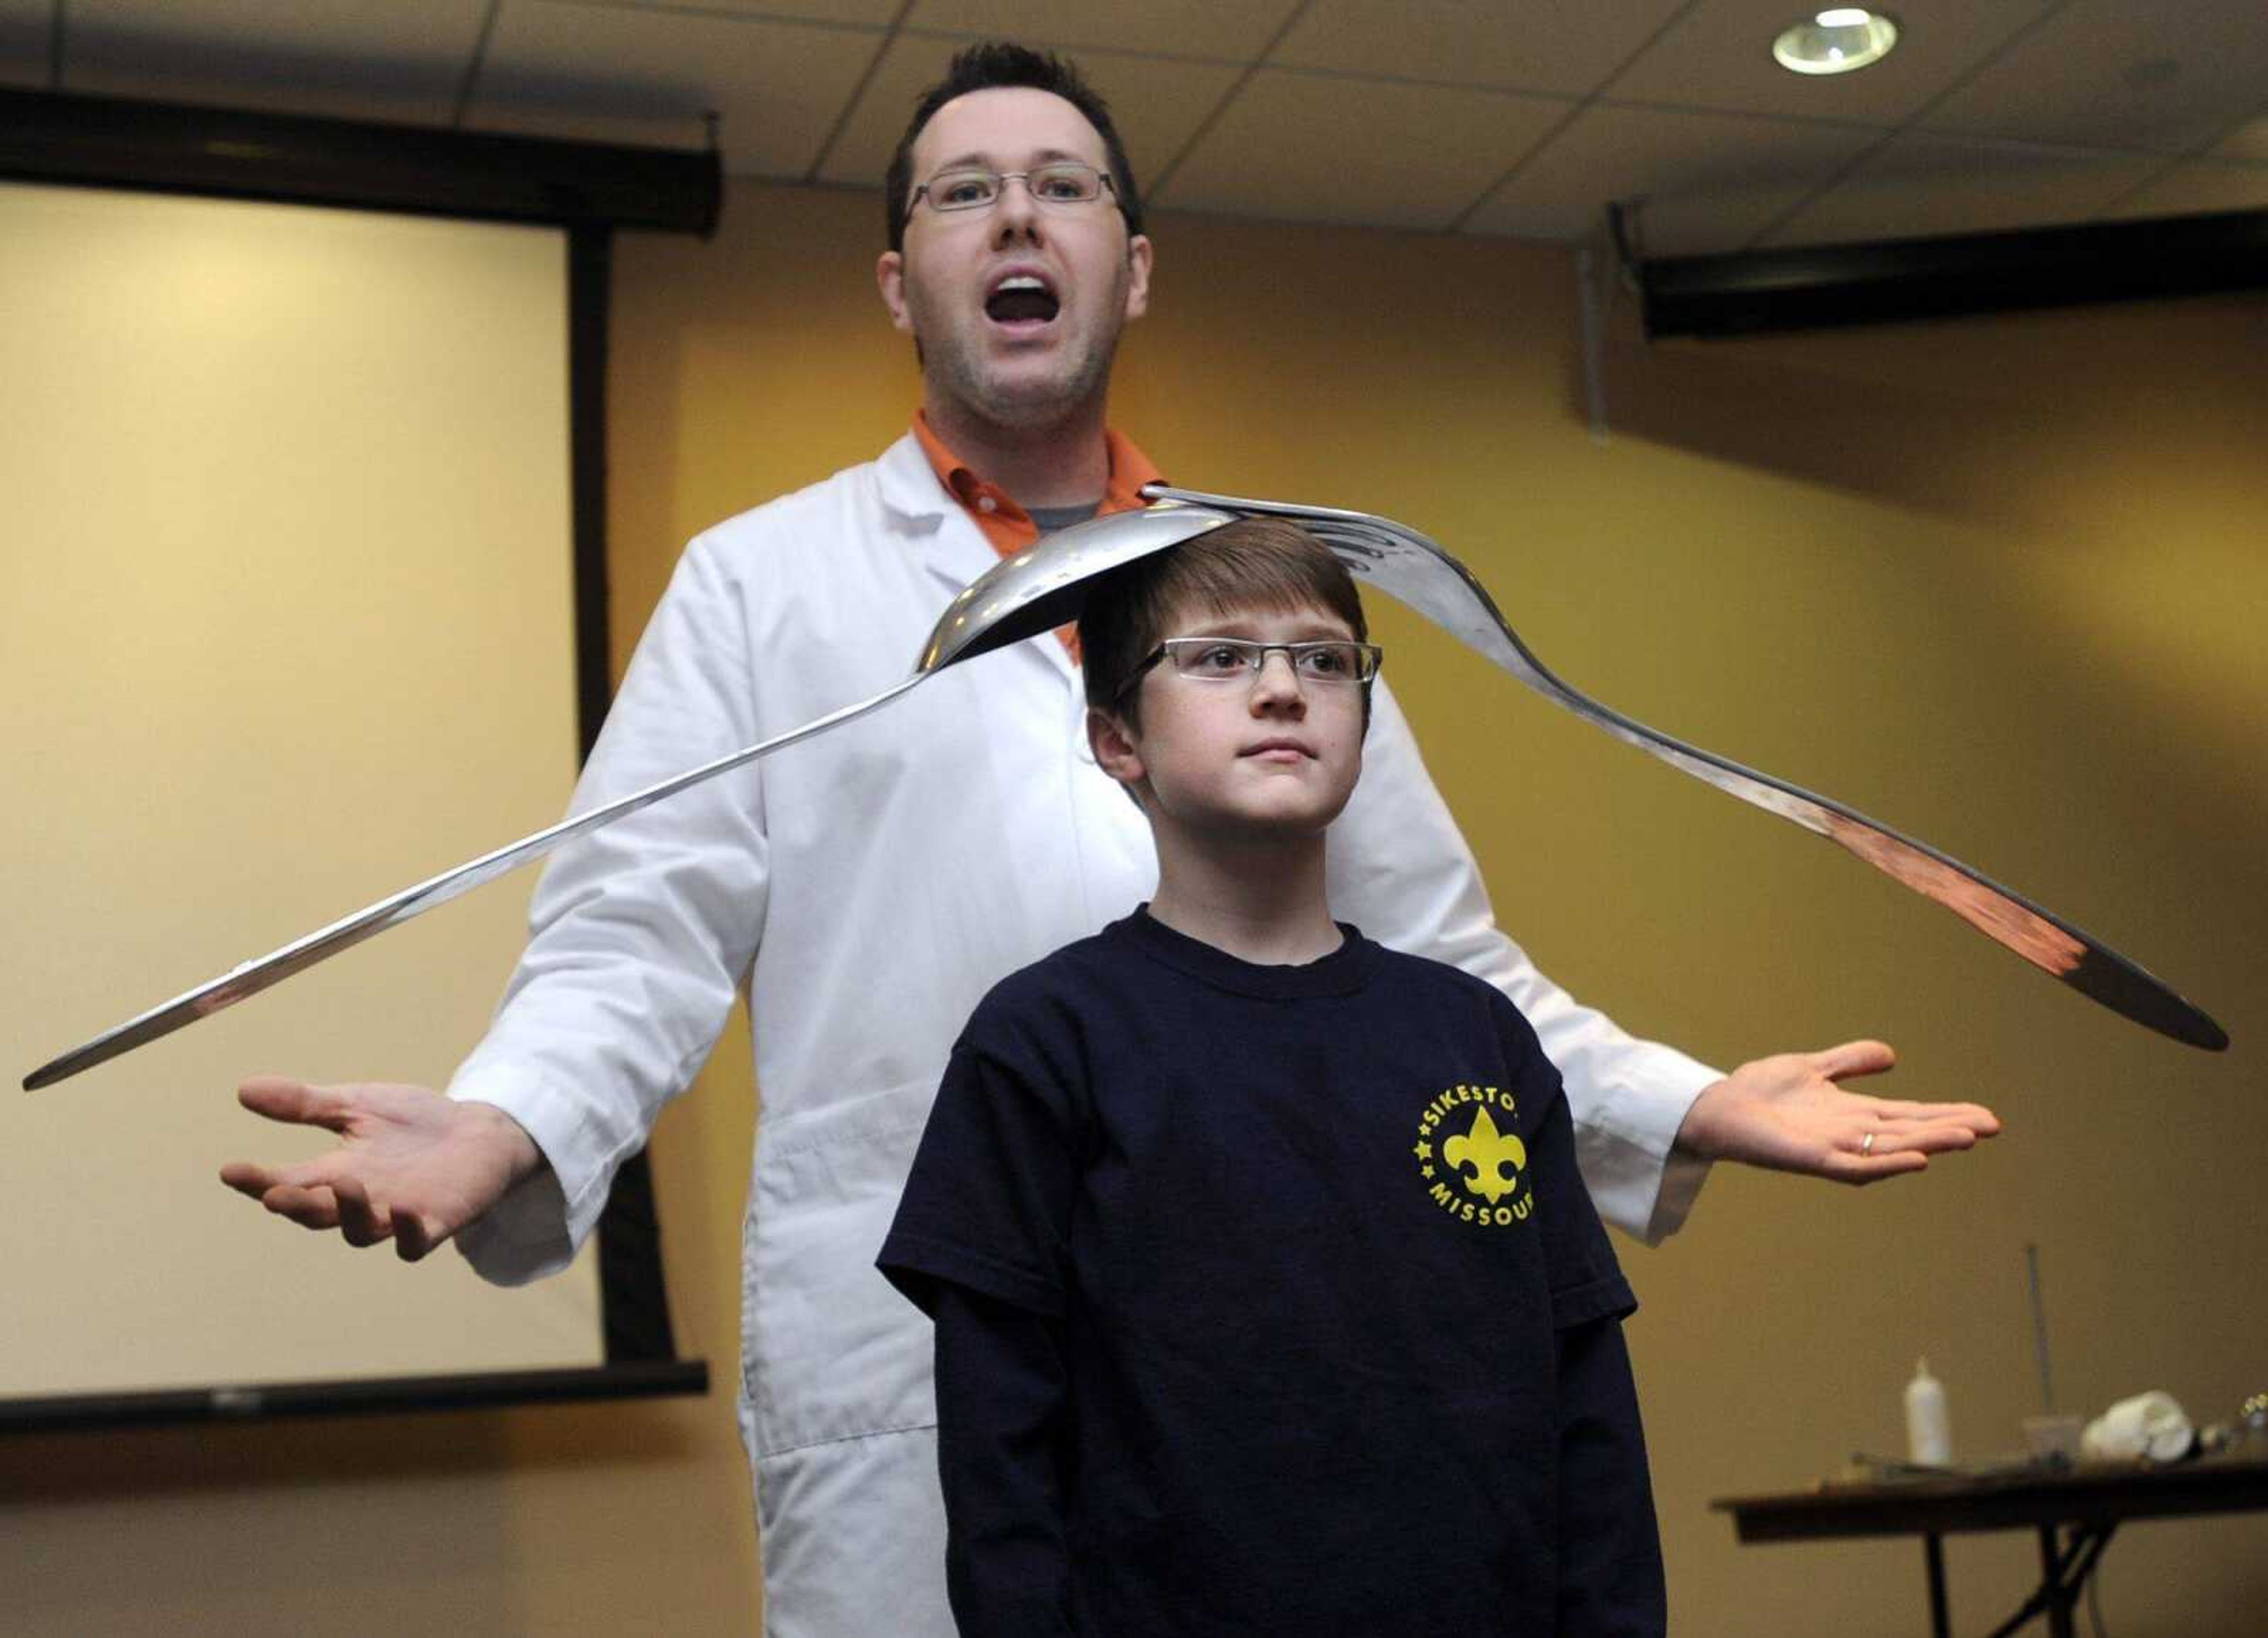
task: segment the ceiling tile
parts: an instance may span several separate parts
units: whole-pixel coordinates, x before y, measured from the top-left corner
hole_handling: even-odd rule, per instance
[[[1271,66],[1312,68],[1571,95],[1590,92],[1648,40],[1687,0],[1531,0],[1515,6],[1500,0],[1436,0],[1416,5],[1384,5],[1374,0],[1314,0],[1269,60]]]
[[[2211,157],[2221,159],[2248,159],[2268,162],[2268,113],[2264,113],[2242,123],[2212,150]]]
[[[1841,242],[2012,230],[2085,221],[2151,176],[2160,162],[2144,156],[1905,133],[1893,138],[1786,226],[1766,236],[1764,243],[1778,246]]]
[[[2268,10],[2257,0],[2074,0],[1977,75],[1920,121],[1927,129],[2038,142],[2174,153],[2191,151],[2235,122],[2257,113],[2268,78]]]
[[[1182,149],[1238,77],[1239,70],[1229,65],[1193,65],[1087,49],[1077,59],[1084,75],[1108,104],[1140,185],[1145,187]],[[821,166],[821,180],[879,187],[884,170],[921,93],[944,74],[949,57],[965,40],[902,34],[893,41]]]
[[[26,89],[48,89],[50,74],[50,49],[54,0],[0,0],[0,85]]]
[[[431,124],[448,121],[482,27],[485,0],[408,0],[381,7],[350,0],[297,0],[288,8],[262,0],[196,0],[193,5],[158,0],[71,0],[65,15],[63,90],[218,105],[263,111]]]
[[[1158,202],[1174,208],[1267,217],[1396,226],[1447,227],[1570,111],[1571,102],[1521,95],[1267,70],[1249,81],[1160,194]]]
[[[1770,63],[1767,41],[1800,0],[65,0],[63,89],[364,118],[446,124],[482,50],[468,123],[484,129],[682,147],[703,141],[703,110],[718,109],[731,171],[873,186],[918,92],[969,39],[1016,36],[1075,55],[1114,106],[1138,167],[1168,206],[1278,217],[1432,227],[1562,240],[1585,233],[1609,198],[1638,199],[1649,251],[1689,254],[1756,243],[2000,228],[2093,217],[2254,207],[2268,154],[2268,0],[1898,0],[1905,42],[1884,65],[1842,79],[1804,80]],[[44,86],[57,0],[0,0],[0,85]],[[1856,171],[1807,205],[1810,194],[1861,153]],[[1282,34],[1266,67],[1248,77],[1247,59]]]
[[[1876,139],[1875,133],[1842,126],[1594,103],[1519,172],[1465,224],[1475,231],[1555,240],[1580,239],[1595,229],[1609,201],[1642,201],[1638,223],[1647,253],[1678,255],[1737,250]]]
[[[936,31],[967,38],[992,38],[1066,49],[1101,48],[1178,57],[1204,57],[1248,62],[1258,55],[1298,4],[1298,0],[1244,0],[1226,5],[1218,0],[917,0],[904,26],[917,32]]]
[[[2130,218],[2268,209],[2268,164],[2219,164],[2201,160],[2187,162],[2116,204],[2103,215],[2114,218]]]
[[[500,16],[466,120],[474,128],[604,142],[684,147],[703,142],[703,112],[718,112],[726,169],[733,173],[800,178],[809,167],[885,38],[876,30],[785,23],[744,16],[509,0]]]
[[[1847,121],[1884,127],[1899,124],[2049,8],[2053,0],[1905,0],[1891,8],[1904,27],[1899,45],[1889,57],[1864,70],[1841,76],[1802,76],[1780,68],[1771,54],[1776,34],[1806,11],[1801,0],[1701,0],[1607,89],[1617,101],[1640,101],[1779,116]]]
[[[902,0],[555,0],[558,4],[575,4],[608,9],[639,10],[662,13],[686,12],[725,13],[776,22],[886,30],[902,8]],[[519,4],[522,0],[504,0],[504,4]]]

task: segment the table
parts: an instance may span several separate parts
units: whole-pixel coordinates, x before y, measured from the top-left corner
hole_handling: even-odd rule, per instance
[[[2118,1524],[2131,1519],[2157,1518],[2268,1509],[2268,1454],[2254,1449],[2163,1467],[2125,1465],[2049,1468],[2037,1466],[1824,1485],[1802,1492],[1715,1499],[1711,1508],[1732,1514],[1739,1540],[1747,1543],[1909,1534],[1923,1536],[1932,1630],[1936,1638],[1950,1638],[1941,1543],[1945,1534],[2029,1528],[2039,1533],[2043,1572],[2040,1589],[1992,1634],[2001,1638],[2044,1614],[2054,1638],[2072,1638],[2077,1599]]]

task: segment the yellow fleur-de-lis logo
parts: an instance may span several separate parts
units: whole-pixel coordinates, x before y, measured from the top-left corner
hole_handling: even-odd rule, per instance
[[[1421,1186],[1431,1202],[1454,1219],[1477,1228],[1499,1229],[1527,1222],[1537,1206],[1532,1181],[1525,1176],[1526,1149],[1516,1131],[1517,1100],[1513,1093],[1483,1083],[1459,1083],[1440,1091],[1423,1106],[1412,1150]],[[1465,1131],[1450,1135],[1454,1123],[1466,1120],[1469,1107],[1471,1114]],[[1501,1130],[1496,1121],[1498,1112],[1506,1118]]]
[[[1467,1133],[1449,1137],[1441,1147],[1442,1157],[1451,1166],[1471,1171],[1462,1178],[1469,1190],[1484,1197],[1492,1205],[1518,1187],[1518,1173],[1526,1164],[1525,1146],[1516,1135],[1500,1135],[1484,1105],[1476,1109],[1472,1126]]]

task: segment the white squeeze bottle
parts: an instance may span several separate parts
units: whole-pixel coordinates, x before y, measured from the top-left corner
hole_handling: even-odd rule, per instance
[[[1947,1400],[1942,1383],[1929,1374],[1926,1359],[1918,1361],[1915,1376],[1904,1390],[1904,1399],[1909,1460],[1915,1464],[1938,1466],[1948,1465],[1951,1460],[1951,1445]]]

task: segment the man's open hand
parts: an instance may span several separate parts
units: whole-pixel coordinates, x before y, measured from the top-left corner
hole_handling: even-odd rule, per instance
[[[339,1135],[339,1145],[314,1159],[273,1167],[237,1161],[221,1168],[220,1179],[278,1215],[313,1230],[337,1229],[350,1245],[367,1246],[391,1240],[403,1260],[416,1260],[487,1212],[514,1186],[542,1165],[541,1153],[523,1128],[501,1111],[479,1102],[457,1103],[425,1087],[360,1083],[322,1087],[282,1076],[254,1076],[239,1085],[238,1096],[244,1107],[274,1120],[323,1127]]]
[[[1707,1160],[1726,1160],[1860,1185],[1927,1167],[1930,1154],[1970,1149],[1979,1139],[1997,1135],[2001,1123],[1988,1108],[1971,1103],[1918,1103],[1884,1098],[1846,1090],[1837,1083],[1847,1077],[1877,1074],[1895,1067],[1896,1054],[1882,1042],[1857,1039],[1819,1052],[1780,1054],[1748,1062],[1700,1093],[1678,1132],[1677,1147]]]

